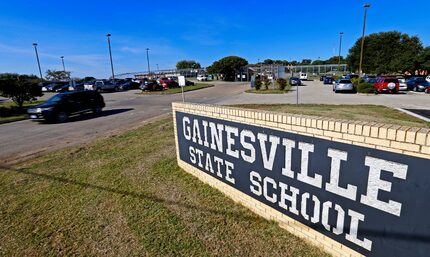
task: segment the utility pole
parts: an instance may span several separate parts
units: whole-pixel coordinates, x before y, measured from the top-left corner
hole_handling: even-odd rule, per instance
[[[338,63],[338,71],[340,71],[340,66],[341,56],[342,40],[343,32],[340,32],[340,39],[339,48]]]
[[[148,75],[150,74],[150,70],[149,55],[149,50],[151,49],[147,48],[146,47],[147,61],[148,71]]]
[[[114,72],[114,68],[113,64],[112,55],[111,49],[110,38],[111,34],[110,33],[106,35],[108,40],[108,45],[110,58],[111,68],[113,82],[115,79]]]
[[[362,68],[363,56],[364,40],[365,30],[366,24],[367,10],[370,6],[369,2],[363,5],[364,9],[364,20],[362,33],[361,48],[360,55],[359,72],[360,76],[362,76]]]
[[[63,67],[63,71],[66,72],[64,60],[64,56],[59,57],[61,58]]]
[[[38,45],[37,43],[33,43],[33,47],[34,45],[37,60],[38,66],[40,77],[40,79],[44,80],[43,79],[43,78],[41,70],[40,62],[37,49],[37,45]]]

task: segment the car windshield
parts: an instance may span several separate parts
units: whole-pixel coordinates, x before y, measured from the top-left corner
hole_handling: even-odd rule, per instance
[[[389,78],[391,79],[385,79],[384,82],[389,83],[394,82],[394,83],[398,82],[398,80],[393,78]]]
[[[46,102],[53,103],[59,102],[67,97],[67,96],[62,94],[58,94],[56,95],[55,95],[48,99]]]
[[[339,83],[348,84],[346,83],[351,83],[351,80],[347,79],[343,79],[342,81],[341,79]]]

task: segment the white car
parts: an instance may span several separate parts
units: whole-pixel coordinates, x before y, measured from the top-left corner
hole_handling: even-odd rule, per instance
[[[426,81],[430,82],[430,76],[429,74],[426,78]]]
[[[350,79],[339,79],[334,83],[333,90],[335,93],[348,91],[350,92],[354,92],[355,89],[354,88],[353,84]]]
[[[399,81],[399,91],[407,91],[408,89],[406,82],[406,79],[404,78],[400,78],[398,79]]]
[[[308,78],[307,73],[300,72],[299,77],[301,80],[307,80]]]
[[[207,76],[205,75],[198,75],[197,78],[198,81],[206,81],[207,80]]]

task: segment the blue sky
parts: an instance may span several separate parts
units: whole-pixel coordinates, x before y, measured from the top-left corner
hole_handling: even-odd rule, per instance
[[[105,34],[111,33],[113,58],[116,73],[147,70],[145,48],[150,47],[150,62],[153,70],[158,63],[160,69],[173,68],[179,59],[193,59],[205,66],[222,57],[229,55],[237,55],[245,58],[251,63],[269,58],[292,60],[327,58],[338,53],[339,31],[344,32],[342,55],[347,55],[347,51],[361,35],[363,16],[363,2],[355,0],[295,1],[288,0],[278,1],[223,1],[148,1],[144,0],[102,1],[79,0],[71,1],[35,1],[3,0],[0,4],[0,72],[13,72],[39,74],[32,43],[37,42],[43,72],[49,69],[62,69],[60,56],[65,55],[66,68],[72,72],[72,76],[82,77],[88,75],[104,78],[110,75],[109,58]],[[430,0],[374,0],[368,14],[366,34],[383,31],[395,30],[419,36],[424,46],[430,46]]]

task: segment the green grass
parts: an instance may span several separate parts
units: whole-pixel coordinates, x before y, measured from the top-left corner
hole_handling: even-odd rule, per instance
[[[316,116],[339,119],[364,121],[405,126],[422,127],[430,128],[430,123],[417,118],[397,110],[388,107],[376,105],[335,105],[313,104],[302,104],[298,105],[292,104],[275,104],[271,105],[261,104],[245,104],[241,105],[233,105],[236,107],[273,111],[286,113],[306,115]]]
[[[23,109],[19,109],[15,103],[11,101],[7,101],[5,102],[1,102],[0,105],[0,124],[16,121],[23,120],[27,118],[26,112],[28,107],[30,107],[41,103],[44,101],[38,101],[28,102],[24,103]]]
[[[283,94],[288,93],[292,90],[288,91],[286,90],[272,89],[267,89],[269,90],[263,89],[257,90],[254,88],[244,91],[247,93],[262,94]]]
[[[166,94],[175,94],[183,92],[181,91],[183,90],[180,87],[176,88],[170,88],[166,90],[162,91],[145,91],[138,94],[146,95],[157,94],[157,95]],[[215,86],[211,84],[200,83],[196,83],[193,85],[184,87],[184,92],[192,91],[206,88]]]
[[[172,117],[150,123],[140,128],[85,145],[66,149],[11,167],[0,168],[0,256],[67,256],[71,255],[90,256],[327,256],[320,249],[313,247],[279,227],[275,223],[264,220],[179,168],[176,162]]]

